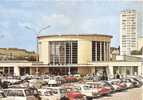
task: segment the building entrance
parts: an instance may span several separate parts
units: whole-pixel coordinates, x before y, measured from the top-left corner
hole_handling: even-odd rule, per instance
[[[107,72],[107,68],[105,67],[95,67],[95,73],[99,78],[101,80],[107,80],[108,79]]]
[[[30,68],[28,67],[21,67],[20,70],[20,75],[22,75],[29,74],[30,76]]]
[[[71,74],[73,74],[77,73],[78,69],[78,68],[73,67],[75,68],[71,67],[70,68],[70,69],[66,67],[50,67],[49,70],[49,74],[56,75],[68,75],[69,71],[70,71]]]

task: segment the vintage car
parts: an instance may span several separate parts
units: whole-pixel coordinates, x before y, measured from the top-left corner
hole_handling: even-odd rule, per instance
[[[134,87],[141,87],[142,85],[142,84],[138,79],[131,77],[127,77],[126,80],[131,81],[129,82],[133,83]]]
[[[61,97],[65,96],[66,90],[64,87],[43,87],[42,89],[50,90],[52,93],[57,99],[58,100],[60,100]]]
[[[101,82],[87,82],[87,84],[91,85],[92,88],[95,92],[97,96],[101,96],[110,94],[112,90],[110,86],[105,83],[100,81]]]
[[[71,100],[85,100],[85,99],[84,95],[77,91],[71,91],[69,92],[68,92],[65,94],[68,99]]]
[[[59,98],[54,95],[53,94],[51,89],[47,90],[49,89],[38,89],[39,94],[41,98],[41,100],[57,100]]]
[[[134,86],[134,84],[129,80],[125,78],[121,79],[120,79],[122,83],[123,81],[126,85],[127,89],[135,87]]]
[[[85,84],[75,84],[74,88],[76,92],[77,91],[78,91],[82,94],[86,96],[87,100],[90,99],[91,99],[97,96],[95,91],[91,88],[91,85]]]
[[[121,84],[121,80],[118,79],[115,79],[107,81],[108,83],[112,85],[115,91],[119,91],[123,90],[127,88],[125,84]]]
[[[4,89],[2,90],[6,96],[6,100],[39,100],[40,97],[38,93],[37,89],[31,88],[26,89],[24,88],[11,88],[7,89]]]

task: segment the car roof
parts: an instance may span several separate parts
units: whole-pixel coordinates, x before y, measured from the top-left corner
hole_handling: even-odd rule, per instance
[[[64,87],[46,87],[44,88],[51,89],[62,89]]]
[[[111,79],[113,80],[108,80],[108,82],[111,82],[120,81],[120,79]]]
[[[20,88],[10,88],[6,89],[2,89],[5,90],[27,90],[23,88],[24,89]]]

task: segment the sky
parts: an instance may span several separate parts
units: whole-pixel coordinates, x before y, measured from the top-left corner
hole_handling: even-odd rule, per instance
[[[86,34],[101,34],[112,35],[113,37],[111,44],[111,46],[116,47],[120,46],[119,45],[119,31],[120,11],[127,9],[133,9],[140,13],[143,13],[143,1],[139,0],[0,0],[0,48],[17,48],[26,49],[32,51],[36,51],[36,38],[37,34],[45,35],[52,34],[75,34],[79,33]],[[50,27],[38,33],[41,29],[46,27],[49,26],[50,24]]]

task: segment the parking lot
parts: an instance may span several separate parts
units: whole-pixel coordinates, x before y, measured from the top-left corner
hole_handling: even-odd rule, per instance
[[[131,89],[120,92],[115,93],[108,96],[100,97],[93,100],[143,100],[143,86],[139,88],[137,88]]]
[[[30,99],[33,98],[33,100],[143,100],[143,77],[139,76],[132,76],[124,78],[119,79],[99,80],[95,80],[92,78],[100,79],[95,77],[98,77],[90,75],[82,77],[80,76],[74,75],[66,76],[68,75],[62,76],[47,75],[43,76],[34,76],[26,75],[28,76],[16,77],[1,77],[1,79],[0,100],[20,100],[19,98],[21,98],[21,100],[27,100],[26,98],[30,98],[28,100],[32,100]],[[29,93],[31,94],[29,96],[28,92]]]

